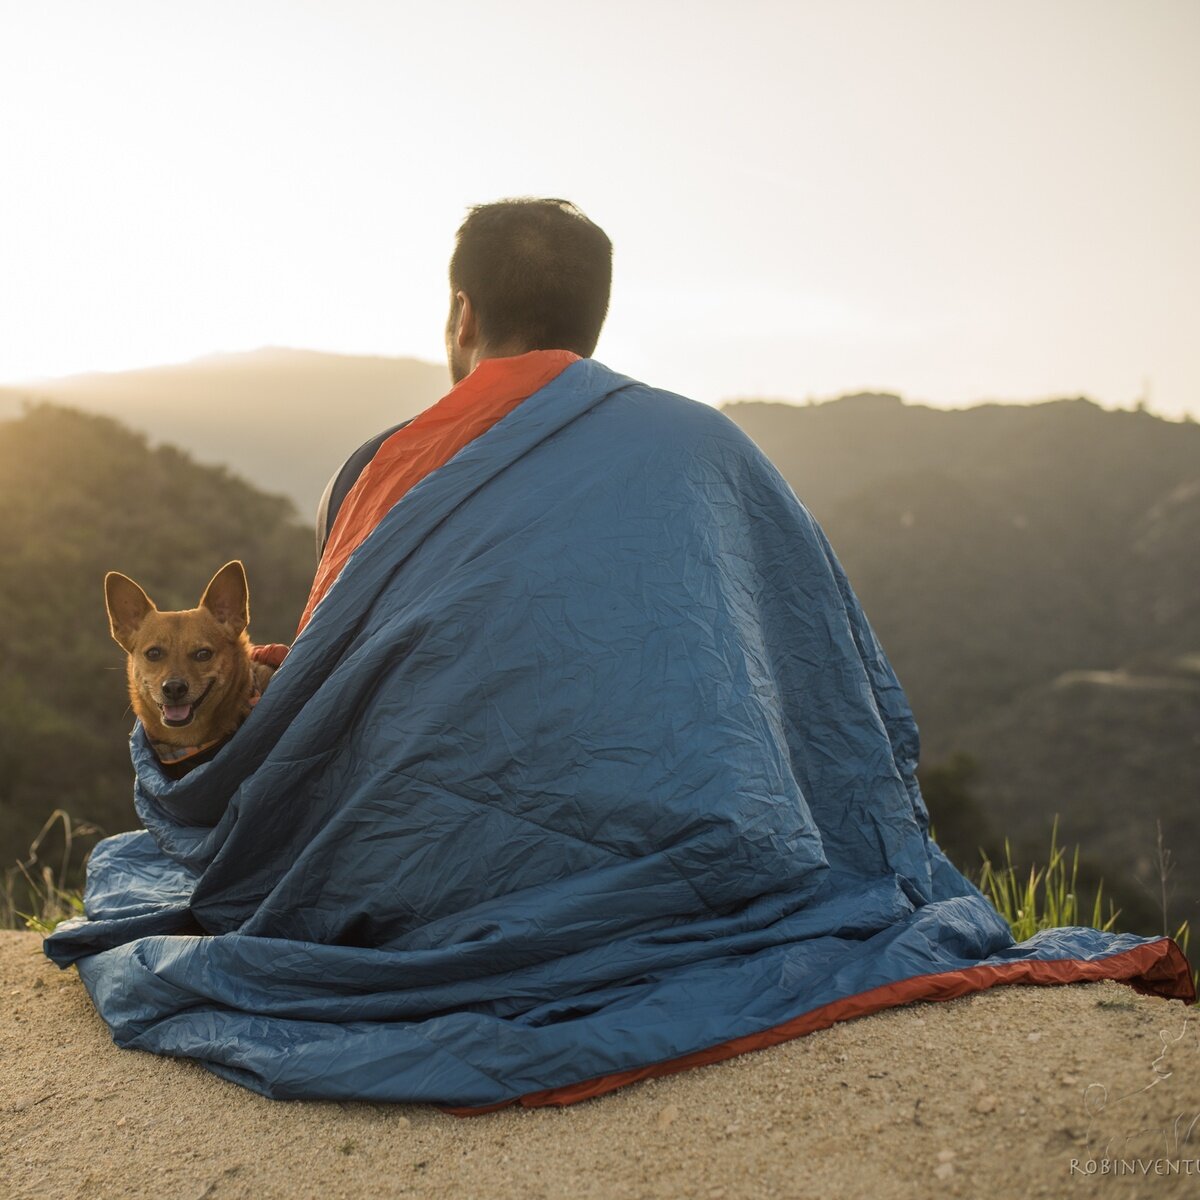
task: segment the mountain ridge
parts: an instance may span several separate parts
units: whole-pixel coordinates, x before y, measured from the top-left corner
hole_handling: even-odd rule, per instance
[[[255,351],[213,355],[188,363],[175,363],[124,372],[83,374],[16,387],[0,388],[0,415],[17,413],[23,401],[48,401],[115,418],[159,443],[183,445],[201,462],[226,465],[264,491],[286,494],[304,516],[313,512],[327,480],[351,452],[379,431],[418,414],[445,394],[450,385],[447,367],[415,359],[337,355],[324,352],[270,347]]]

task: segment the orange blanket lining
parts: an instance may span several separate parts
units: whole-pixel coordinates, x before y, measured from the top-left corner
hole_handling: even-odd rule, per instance
[[[513,357],[485,359],[449,393],[384,442],[343,501],[321,559],[297,632],[298,636],[352,554],[394,506],[409,490],[563,371],[580,356],[565,350],[540,350]]]
[[[496,1104],[478,1107],[438,1106],[446,1113],[465,1117],[485,1114],[518,1103],[525,1107],[564,1106],[592,1098],[648,1078],[665,1076],[787,1041],[829,1027],[836,1023],[916,1001],[945,1001],[1002,984],[1052,985],[1107,979],[1123,980],[1139,991],[1194,1003],[1196,994],[1188,961],[1173,939],[1165,938],[1098,960],[1030,960],[921,975],[887,984],[822,1006],[774,1027],[674,1059],[555,1088],[534,1092]]]

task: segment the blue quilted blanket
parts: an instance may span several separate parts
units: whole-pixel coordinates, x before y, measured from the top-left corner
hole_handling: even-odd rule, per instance
[[[74,963],[119,1045],[187,1057],[269,1096],[418,1100],[479,1107],[651,1066],[763,1032],[848,998],[899,983],[985,967],[1001,982],[1018,963],[1082,964],[1113,975],[1146,940],[1068,928],[1014,947],[1005,923],[934,845],[916,779],[918,734],[903,693],[822,531],[758,448],[719,412],[580,360],[408,492],[353,555],[245,725],[216,758],[177,782],[165,778],[140,726],[132,734],[136,810],[145,829],[102,841],[89,863],[85,919],[61,927],[45,944],[56,963]]]

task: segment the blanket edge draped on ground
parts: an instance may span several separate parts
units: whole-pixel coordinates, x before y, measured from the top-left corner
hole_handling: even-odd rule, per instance
[[[524,1107],[565,1106],[591,1099],[647,1079],[667,1076],[777,1045],[856,1018],[917,1002],[945,1002],[1002,985],[1050,986],[1106,980],[1125,983],[1138,992],[1195,1004],[1196,994],[1189,962],[1174,939],[1164,937],[1096,960],[1074,959],[1034,959],[938,972],[889,983],[815,1008],[779,1025],[670,1060],[586,1080],[576,1084],[530,1093],[489,1106],[441,1106],[443,1111],[459,1117],[479,1116],[518,1104]]]

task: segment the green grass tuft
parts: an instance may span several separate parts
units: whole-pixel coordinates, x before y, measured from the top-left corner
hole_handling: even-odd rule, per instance
[[[1049,857],[1046,867],[1031,867],[1027,875],[1014,864],[1008,839],[1004,845],[1004,862],[997,866],[981,851],[982,866],[978,886],[1009,926],[1016,941],[1024,941],[1041,930],[1084,924],[1103,931],[1112,931],[1120,913],[1110,899],[1105,906],[1102,880],[1098,886],[1088,922],[1080,921],[1080,902],[1077,887],[1079,848],[1077,844],[1068,864],[1066,852],[1057,842],[1057,815],[1052,826]],[[1175,931],[1173,939],[1187,957],[1190,938],[1189,922],[1185,920]],[[1200,995],[1200,968],[1192,974],[1196,989]],[[1101,1001],[1100,1007],[1116,1007],[1116,1003]]]
[[[1041,930],[1084,924],[1105,931],[1112,930],[1120,913],[1109,900],[1105,913],[1102,881],[1098,887],[1088,921],[1081,921],[1080,902],[1077,886],[1079,850],[1077,845],[1068,863],[1066,851],[1057,844],[1057,816],[1052,827],[1049,859],[1045,867],[1031,867],[1026,875],[1013,864],[1010,843],[1005,839],[1003,864],[996,865],[983,853],[979,888],[1009,925],[1016,941],[1024,941]]]
[[[99,832],[94,826],[76,822],[63,810],[57,809],[50,815],[30,847],[28,857],[5,871],[0,896],[0,929],[24,928],[46,936],[65,920],[84,913],[83,894],[79,889],[66,887],[66,881],[74,838]],[[39,853],[45,840],[56,826],[61,826],[63,842],[58,870],[39,862]]]

